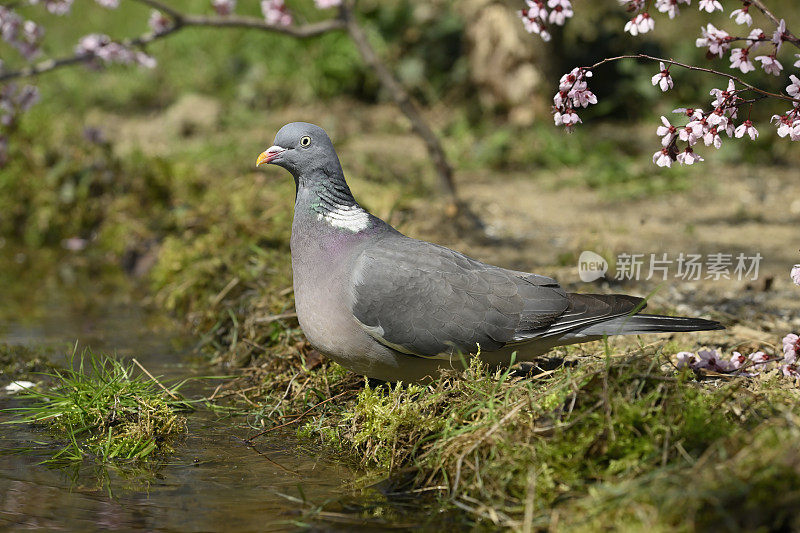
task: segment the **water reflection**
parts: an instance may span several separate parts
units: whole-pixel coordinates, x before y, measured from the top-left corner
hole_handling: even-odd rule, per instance
[[[50,438],[27,425],[3,426],[0,441],[0,497],[0,524],[17,529],[74,530],[163,530],[198,531],[221,530],[260,531],[292,529],[299,505],[280,495],[301,496],[320,503],[341,496],[343,484],[354,478],[353,472],[326,457],[322,450],[303,448],[290,429],[272,432],[257,445],[261,455],[241,441],[250,431],[235,420],[219,420],[203,410],[189,416],[189,434],[168,463],[150,472],[122,468],[104,469],[88,463],[69,468],[51,468],[39,463],[49,455],[44,443]],[[193,362],[189,344],[172,328],[170,320],[145,313],[124,278],[56,260],[49,268],[27,256],[21,262],[16,254],[12,265],[0,264],[0,343],[31,346],[46,345],[64,353],[77,341],[80,346],[125,356],[135,355],[151,372],[171,380],[209,371]],[[14,398],[0,397],[0,410],[17,404]],[[213,386],[196,382],[191,393],[200,394]],[[12,454],[7,451],[27,447],[28,454]],[[0,413],[0,420],[9,420],[9,413]]]

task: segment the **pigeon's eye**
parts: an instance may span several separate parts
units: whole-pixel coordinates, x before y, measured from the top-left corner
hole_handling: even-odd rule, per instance
[[[310,145],[311,143],[311,139],[309,136],[305,136],[301,138],[300,143],[301,146],[306,147]]]

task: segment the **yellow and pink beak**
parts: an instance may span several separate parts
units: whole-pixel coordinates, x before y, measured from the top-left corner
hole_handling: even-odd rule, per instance
[[[277,156],[286,151],[286,149],[276,145],[269,148],[258,156],[256,163],[257,167],[263,164],[268,164],[274,160]]]

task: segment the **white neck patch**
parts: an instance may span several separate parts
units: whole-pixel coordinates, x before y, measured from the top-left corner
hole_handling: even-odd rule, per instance
[[[345,229],[349,230],[355,233],[366,229],[369,225],[369,213],[356,204],[347,206],[340,205],[324,214],[318,214],[318,220],[324,220],[336,228]]]

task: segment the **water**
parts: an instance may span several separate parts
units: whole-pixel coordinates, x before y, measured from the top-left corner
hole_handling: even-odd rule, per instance
[[[214,414],[201,410],[189,415],[188,436],[164,465],[149,473],[102,468],[88,463],[69,468],[54,468],[39,464],[52,450],[48,435],[29,425],[0,426],[0,527],[14,529],[78,530],[261,531],[294,529],[305,505],[290,498],[301,498],[318,505],[342,497],[344,486],[357,475],[315,448],[300,444],[291,429],[275,431],[258,440],[257,449],[248,448],[241,439],[253,432],[238,419],[219,420]],[[117,275],[109,275],[65,265],[47,269],[39,266],[33,258],[17,256],[15,262],[0,261],[0,343],[33,346],[50,346],[64,354],[76,340],[80,346],[125,357],[135,356],[150,372],[168,379],[216,372],[202,365],[192,353],[190,341],[179,335],[170,319],[146,314],[125,281]],[[196,382],[188,392],[189,397],[210,394],[216,383]],[[18,404],[16,399],[0,395],[0,410]],[[0,420],[9,420],[9,414],[0,412]],[[27,448],[27,453],[8,453]]]

